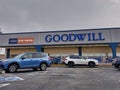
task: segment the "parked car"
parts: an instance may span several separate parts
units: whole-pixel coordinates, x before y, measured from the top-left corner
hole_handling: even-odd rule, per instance
[[[50,57],[51,59],[52,64],[56,64],[60,63],[61,59],[60,57]]]
[[[91,59],[87,58],[77,55],[71,55],[69,56],[68,56],[64,59],[64,63],[70,67],[73,67],[77,65],[84,66],[94,67],[98,65],[98,60],[95,59]]]
[[[1,72],[2,68],[0,65],[0,70]],[[2,59],[0,59],[0,62],[2,62]]]
[[[115,58],[117,59],[113,59],[112,64],[113,66],[119,70],[120,70],[120,58]]]
[[[41,71],[45,71],[47,68],[48,67],[51,65],[51,60],[50,62],[49,57],[47,53],[41,52],[26,52],[28,53],[23,53],[18,55],[13,58],[9,59],[7,59],[0,61],[0,67],[6,71],[8,72],[12,72],[12,73],[17,71],[18,69],[31,68],[34,70],[37,70],[39,67]]]

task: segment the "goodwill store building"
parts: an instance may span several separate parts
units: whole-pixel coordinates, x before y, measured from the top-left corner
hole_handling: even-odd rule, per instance
[[[0,55],[0,58],[7,58],[12,57],[18,54],[25,52],[33,52],[37,51],[39,52],[41,51],[49,53],[52,56],[64,56],[72,54],[78,54],[82,56],[96,56],[111,57],[116,58],[116,56],[120,56],[120,28],[103,28],[101,29],[94,29],[76,30],[58,31],[41,32],[37,32],[19,33],[12,33],[0,34],[0,48],[5,48],[6,52],[5,55]]]

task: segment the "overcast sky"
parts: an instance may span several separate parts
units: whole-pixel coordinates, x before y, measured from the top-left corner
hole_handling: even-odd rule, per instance
[[[27,32],[50,31],[57,31],[66,30],[85,29],[101,28],[120,27],[120,0],[0,0],[0,27],[2,32],[5,33]]]

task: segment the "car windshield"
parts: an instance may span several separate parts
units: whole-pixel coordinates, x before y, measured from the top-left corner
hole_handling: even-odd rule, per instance
[[[15,58],[19,58],[25,54],[23,53],[21,54],[20,54],[14,57]]]

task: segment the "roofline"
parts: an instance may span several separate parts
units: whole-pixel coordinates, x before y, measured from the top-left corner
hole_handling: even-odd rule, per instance
[[[24,32],[12,33],[4,33],[0,34],[0,35],[4,35],[17,34],[25,34],[38,33],[47,33],[58,32],[62,32],[75,31],[87,31],[100,30],[107,30],[116,29],[120,29],[120,27],[113,27],[109,28],[99,28],[87,29],[81,29],[69,30],[64,30],[52,31],[47,31],[35,32]]]

